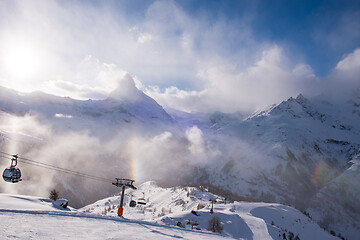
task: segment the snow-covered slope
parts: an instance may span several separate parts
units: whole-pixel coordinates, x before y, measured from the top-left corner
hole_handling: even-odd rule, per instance
[[[309,211],[323,227],[339,233],[353,239],[360,231],[360,225],[352,224],[358,221],[360,215],[357,210],[353,211],[352,207],[358,201],[360,192],[357,186],[358,179],[356,170],[356,164],[349,168],[351,159],[355,157],[360,148],[359,103],[359,97],[341,103],[327,102],[321,98],[307,99],[300,94],[297,98],[291,98],[277,105],[272,105],[266,110],[257,112],[246,118],[232,114],[217,113],[209,116],[208,121],[213,125],[208,129],[202,129],[209,132],[208,137],[220,147],[225,138],[228,145],[222,148],[227,149],[221,160],[205,168],[200,168],[197,175],[198,183],[214,185],[223,188],[244,198],[280,202],[294,205],[300,209]],[[328,212],[329,208],[337,210]]]
[[[192,239],[232,239],[225,236],[209,232],[197,231],[190,231],[185,229],[143,221],[137,221],[116,217],[104,216],[92,214],[86,214],[73,210],[66,209],[62,210],[52,207],[52,203],[48,200],[35,197],[20,195],[12,195],[0,194],[0,239],[77,239],[81,238],[90,239],[171,239],[175,238]]]
[[[171,239],[175,238],[196,239],[257,239],[261,240],[268,239],[290,239],[290,235],[296,239],[336,239],[318,226],[315,222],[294,208],[280,204],[237,202],[224,202],[224,198],[194,187],[183,187],[163,188],[159,187],[153,182],[145,182],[136,190],[126,190],[125,201],[124,218],[117,217],[116,211],[121,197],[116,196],[100,200],[79,210],[56,208],[51,201],[37,197],[20,195],[0,194],[0,239],[7,239],[13,238],[26,239],[34,238],[39,239],[56,239],[86,237],[86,239],[107,239],[111,238],[142,239]],[[218,217],[223,227],[222,233],[214,233],[207,230],[209,222],[214,216]],[[138,205],[132,209],[127,205],[131,199],[142,202],[146,202],[146,205]],[[214,213],[209,212],[211,205],[209,200],[215,200]]]
[[[278,204],[239,202],[224,202],[224,198],[194,187],[184,187],[162,188],[158,186],[153,182],[147,182],[139,186],[138,190],[127,190],[125,197],[124,217],[128,219],[144,220],[175,227],[180,225],[186,229],[202,232],[207,232],[208,222],[213,216],[218,216],[221,220],[223,227],[223,237],[229,237],[237,239],[283,239],[284,234],[289,240],[289,235],[297,236],[301,239],[335,239],[327,232],[322,229],[314,222],[309,218],[294,208]],[[120,201],[120,196],[114,196],[98,201],[79,210],[86,213],[100,214],[106,216],[117,216],[117,207]],[[138,205],[133,208],[129,207],[130,200],[146,202],[146,205]],[[209,200],[215,200],[214,208],[214,213],[210,213],[211,204]]]
[[[360,197],[360,155],[359,153],[349,163],[350,167],[345,171],[325,185],[311,200],[307,209],[316,221],[328,229],[330,228],[337,232],[346,232],[345,236],[357,236],[359,232],[360,214],[360,209],[358,208]]]

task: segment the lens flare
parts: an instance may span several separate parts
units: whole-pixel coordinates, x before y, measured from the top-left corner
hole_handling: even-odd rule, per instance
[[[316,187],[322,187],[326,184],[328,176],[331,171],[331,167],[326,163],[325,162],[321,162],[316,165],[311,181]]]

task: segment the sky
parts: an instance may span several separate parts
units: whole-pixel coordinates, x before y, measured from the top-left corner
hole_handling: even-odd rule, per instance
[[[112,1],[64,1],[46,0],[24,1],[2,0],[0,4],[0,85],[25,92],[40,90],[48,93],[80,99],[104,99],[121,84],[122,78],[127,72],[133,77],[137,87],[164,106],[190,112],[210,112],[217,111],[230,112],[243,111],[250,112],[302,93],[310,96],[320,94],[324,89],[359,88],[360,50],[360,1],[306,1],[281,1],[234,1],[230,0],[220,1],[207,0],[155,1],[128,0]]]

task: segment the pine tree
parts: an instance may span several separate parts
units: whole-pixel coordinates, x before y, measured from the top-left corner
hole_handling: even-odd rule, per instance
[[[59,198],[59,193],[56,189],[52,189],[49,194],[49,199],[55,201]]]

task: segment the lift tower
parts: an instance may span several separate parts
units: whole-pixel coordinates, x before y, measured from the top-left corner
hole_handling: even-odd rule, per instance
[[[126,179],[115,178],[117,182],[111,183],[117,187],[122,187],[121,199],[120,204],[118,211],[118,216],[122,216],[123,214],[123,204],[125,189],[127,187],[129,187],[135,190],[136,189],[137,189],[133,184],[135,181],[136,180]]]

